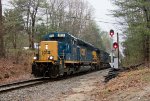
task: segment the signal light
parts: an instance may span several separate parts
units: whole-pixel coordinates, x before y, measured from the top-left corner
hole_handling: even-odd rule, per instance
[[[114,41],[113,46],[115,49],[118,48],[118,44],[119,43],[115,42]]]
[[[114,34],[114,30],[111,29],[110,32],[110,33],[111,38]]]

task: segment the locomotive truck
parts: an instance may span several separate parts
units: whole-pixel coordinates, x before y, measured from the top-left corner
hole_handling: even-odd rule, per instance
[[[81,72],[81,69],[87,69],[87,67],[90,67],[89,70],[98,70],[102,68],[105,68],[110,67],[109,63],[110,57],[109,59],[109,54],[106,52],[94,47],[93,45],[75,37],[67,32],[52,32],[43,36],[42,41],[39,43],[37,55],[36,53],[34,57],[33,56],[32,70],[32,74],[37,77],[46,77],[55,78],[60,76],[73,74],[76,73]]]

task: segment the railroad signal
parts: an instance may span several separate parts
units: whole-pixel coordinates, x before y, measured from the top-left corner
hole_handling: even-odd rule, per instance
[[[118,48],[118,44],[119,43],[115,42],[114,41],[113,46],[115,49]]]
[[[110,33],[111,38],[114,34],[114,30],[111,29],[110,32]]]

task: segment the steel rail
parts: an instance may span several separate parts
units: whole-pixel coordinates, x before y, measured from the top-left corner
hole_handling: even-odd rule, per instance
[[[14,90],[24,88],[25,87],[29,87],[39,84],[46,82],[48,79],[44,78],[40,78],[36,79],[26,80],[24,81],[16,82],[3,85],[0,85],[0,93],[2,93]]]

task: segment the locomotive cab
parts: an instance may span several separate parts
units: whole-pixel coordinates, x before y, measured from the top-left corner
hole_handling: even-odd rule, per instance
[[[62,75],[61,69],[59,65],[60,64],[62,64],[62,61],[64,57],[63,49],[64,51],[63,43],[60,41],[64,40],[64,34],[62,35],[63,34],[58,34],[57,36],[54,34],[50,34],[48,37],[49,39],[42,41],[40,43],[38,50],[38,54],[34,56],[32,66],[32,74],[36,76],[41,76],[39,77],[43,76],[54,77],[58,76],[58,73]]]
[[[39,59],[38,61],[44,62],[45,61],[49,62],[53,62],[58,60],[58,42],[56,41],[41,41],[39,49],[39,57],[38,55]]]

